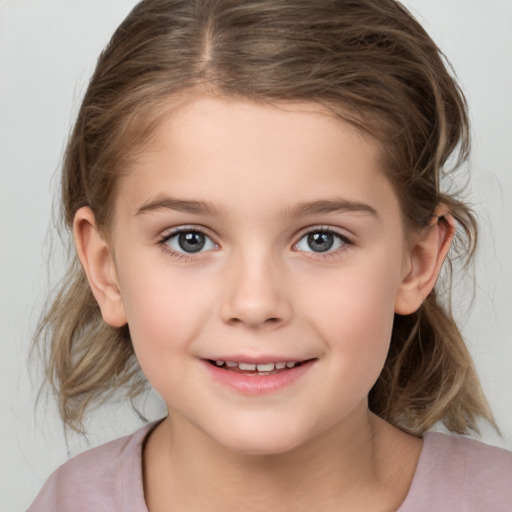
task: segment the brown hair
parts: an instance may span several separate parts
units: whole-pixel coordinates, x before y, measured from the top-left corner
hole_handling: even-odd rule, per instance
[[[476,222],[469,208],[455,196],[440,192],[440,183],[450,156],[458,167],[466,160],[469,148],[468,125],[465,100],[437,46],[404,7],[392,0],[161,0],[145,0],[138,4],[117,30],[98,61],[69,141],[62,174],[62,218],[70,229],[77,209],[86,205],[91,207],[101,228],[107,230],[118,176],[153,133],[164,114],[161,107],[171,96],[199,87],[230,97],[241,97],[256,101],[306,101],[320,104],[381,142],[385,152],[389,177],[401,202],[404,222],[409,230],[424,227],[439,204],[445,204],[460,226],[447,266],[457,259],[470,260],[477,238]],[[449,293],[444,306],[439,303],[439,282],[418,311],[412,315],[395,317],[390,351],[384,368],[369,397],[369,409],[393,424],[420,434],[440,420],[452,431],[463,433],[475,429],[478,416],[493,421],[473,367],[472,361],[450,311]],[[134,356],[128,328],[115,329],[105,324],[74,253],[65,277],[35,336],[45,347],[47,375],[57,394],[64,422],[80,430],[85,409],[91,401],[103,398],[118,388],[132,397],[144,389],[145,382]]]

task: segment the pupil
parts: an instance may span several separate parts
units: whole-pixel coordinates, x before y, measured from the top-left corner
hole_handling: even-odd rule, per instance
[[[320,232],[318,233],[313,233],[309,234],[307,239],[309,247],[315,252],[323,252],[327,251],[332,248],[334,242],[334,238],[332,234],[327,232]]]
[[[204,247],[205,243],[205,236],[198,232],[179,233],[178,240],[179,245],[184,251],[193,253],[200,251]]]

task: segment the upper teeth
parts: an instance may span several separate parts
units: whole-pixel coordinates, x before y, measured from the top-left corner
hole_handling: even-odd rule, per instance
[[[282,369],[286,367],[292,368],[298,363],[294,362],[279,362],[275,363],[255,364],[240,362],[217,360],[215,362],[216,366],[221,366],[225,365],[231,368],[237,367],[241,370],[250,371],[269,372],[275,369]]]

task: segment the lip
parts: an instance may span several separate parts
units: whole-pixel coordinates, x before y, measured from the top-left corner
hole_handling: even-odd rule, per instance
[[[311,370],[316,360],[317,359],[311,359],[304,361],[298,366],[284,370],[276,374],[262,375],[234,372],[211,364],[208,360],[202,359],[201,361],[210,375],[215,381],[244,395],[256,396],[274,393],[292,385],[299,379]],[[280,358],[274,359],[261,357],[257,360],[249,358],[242,358],[234,360],[255,364],[259,363],[262,364],[279,361],[294,361],[294,359],[286,359]]]

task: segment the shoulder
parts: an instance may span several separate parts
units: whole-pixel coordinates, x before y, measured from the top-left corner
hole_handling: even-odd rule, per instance
[[[480,484],[485,484],[487,489],[501,490],[506,492],[511,501],[510,507],[512,511],[512,452],[462,436],[451,435],[431,432],[425,435],[425,446],[437,468],[445,473],[449,471],[460,473],[460,477],[464,479],[468,492],[479,490]]]
[[[144,503],[142,480],[142,445],[147,435],[154,426],[153,422],[145,426],[133,434],[120,438],[77,455],[57,469],[50,477],[27,512],[42,512],[59,510],[59,512],[83,512],[120,511],[147,512]]]
[[[429,432],[424,435],[424,444],[409,495],[404,505],[428,501],[430,510],[457,512],[480,512],[484,510],[488,512],[512,512],[512,452],[461,436]],[[400,512],[425,510],[423,508],[403,507]]]

